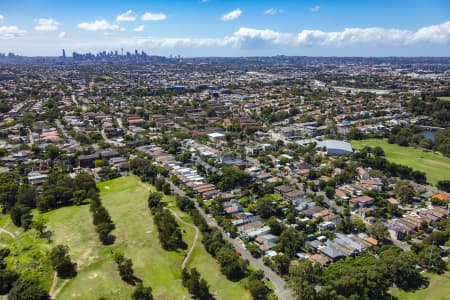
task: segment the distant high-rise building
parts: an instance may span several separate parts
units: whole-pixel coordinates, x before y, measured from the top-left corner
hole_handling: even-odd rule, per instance
[[[62,49],[62,58],[65,59],[66,57],[65,49]]]

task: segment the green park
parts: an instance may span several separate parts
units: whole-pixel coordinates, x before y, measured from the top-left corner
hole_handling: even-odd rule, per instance
[[[114,258],[114,252],[119,251],[132,260],[135,276],[142,280],[144,286],[151,286],[154,299],[190,299],[191,297],[187,289],[182,285],[181,276],[183,261],[188,268],[195,267],[208,282],[212,295],[217,299],[251,299],[243,281],[231,282],[220,271],[220,266],[212,256],[206,251],[201,242],[201,234],[194,225],[190,217],[176,207],[174,196],[164,196],[163,200],[177,219],[181,230],[183,240],[187,246],[185,250],[167,251],[161,247],[158,237],[158,233],[147,205],[149,191],[155,191],[154,187],[146,183],[142,183],[137,176],[127,176],[104,182],[98,184],[102,203],[108,211],[115,225],[115,230],[111,233],[116,237],[113,245],[105,246],[99,240],[94,227],[88,205],[62,207],[38,216],[46,219],[48,236],[42,239],[35,230],[25,231],[21,228],[14,226],[7,215],[0,215],[0,246],[8,246],[14,254],[7,258],[21,271],[26,272],[30,269],[39,272],[43,286],[49,290],[52,297],[56,299],[98,299],[102,297],[109,299],[130,299],[135,287],[126,283],[120,277]],[[71,258],[77,265],[77,275],[70,279],[56,278],[49,262],[48,253],[51,248],[59,244],[68,245]]]
[[[441,180],[448,180],[450,177],[450,158],[444,156],[439,153],[424,150],[411,147],[405,147],[394,144],[389,144],[386,140],[376,139],[368,139],[366,140],[353,140],[351,143],[354,148],[360,149],[366,146],[373,147],[378,146],[383,148],[387,159],[391,162],[407,166],[415,170],[421,171],[426,173],[427,179],[428,182],[434,185]]]

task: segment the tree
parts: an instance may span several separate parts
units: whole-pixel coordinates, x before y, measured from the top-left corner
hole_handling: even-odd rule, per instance
[[[48,293],[43,287],[40,282],[33,278],[20,277],[14,284],[8,295],[8,300],[22,300],[26,299],[39,300],[48,300]]]
[[[175,250],[183,245],[182,236],[178,224],[173,216],[169,210],[165,209],[159,209],[154,215],[154,222],[158,229],[159,239],[162,246],[165,250]]]
[[[128,258],[125,258],[123,254],[116,252],[115,255],[115,260],[117,264],[120,276],[121,276],[122,280],[123,280],[129,284],[134,284],[136,280],[135,275],[134,277],[133,265],[132,260]]]
[[[168,182],[164,182],[162,186],[162,190],[165,195],[170,195],[171,193],[171,188],[169,183]]]
[[[148,201],[148,206],[151,211],[152,209],[152,213],[154,213],[154,209],[155,209],[160,206],[161,206],[161,202],[163,195],[159,192],[152,192],[149,194]]]
[[[258,245],[254,243],[250,243],[247,247],[247,249],[251,254],[253,257],[258,258],[261,256],[261,251]]]
[[[96,227],[96,231],[99,235],[99,237],[103,244],[110,244],[114,242],[114,236],[110,235],[111,231],[115,229],[115,226],[109,214],[102,204],[99,198],[91,199],[90,210],[93,215],[93,223]]]
[[[222,246],[218,251],[216,257],[221,267],[222,272],[228,279],[233,280],[237,280],[243,277],[245,273],[245,267],[240,263],[239,258],[236,254],[235,251],[228,246]]]
[[[285,229],[280,236],[280,240],[279,241],[278,246],[281,252],[282,252],[286,255],[291,258],[294,258],[296,254],[300,249],[303,245],[305,239],[304,238],[303,234],[302,234],[290,226],[289,228]]]
[[[149,287],[144,287],[142,283],[143,282],[138,282],[135,290],[132,295],[132,300],[153,300],[152,291],[153,290]]]
[[[449,192],[450,194],[450,180],[441,180],[443,181],[438,181],[436,187],[437,185],[437,188],[446,192]]]
[[[50,255],[50,259],[53,267],[57,272],[58,276],[62,278],[68,278],[73,277],[76,272],[75,269],[75,264],[71,262],[70,256],[68,252],[69,250],[68,245],[56,245],[52,250]]]
[[[382,252],[380,256],[381,261],[384,269],[384,274],[388,275],[390,280],[394,283],[400,288],[404,290],[413,290],[419,288],[424,282],[424,280],[416,266],[418,264],[418,260],[416,256],[413,252],[409,251],[402,251],[397,248],[392,248]]]
[[[356,218],[351,221],[352,231],[355,232],[365,232],[366,230],[366,226],[362,219],[358,218]]]
[[[253,279],[248,281],[247,287],[251,294],[254,300],[265,300],[267,299],[267,295],[270,291],[266,285],[261,280],[255,279]]]
[[[14,282],[19,278],[19,274],[11,270],[4,269],[0,269],[0,295],[2,295],[6,294],[10,291],[13,286]]]
[[[272,259],[276,269],[279,273],[283,275],[287,274],[289,269],[290,259],[287,255],[281,254],[274,256],[273,259]]]
[[[268,218],[275,214],[276,210],[276,205],[272,202],[274,202],[274,200],[271,195],[267,195],[257,199],[256,204],[256,209],[258,214],[263,218]]]
[[[33,228],[37,231],[38,231],[40,237],[42,237],[42,236],[46,229],[47,225],[47,221],[45,218],[41,217],[37,217],[32,223],[32,228]]]
[[[311,261],[307,260],[300,260],[299,262],[290,266],[289,271],[289,280],[288,284],[293,290],[298,299],[306,300],[310,300],[317,299],[316,294],[314,287],[317,281],[318,275],[318,270],[314,266]]]
[[[410,203],[412,199],[415,194],[413,186],[408,182],[406,181],[398,180],[395,185],[394,191],[404,204],[405,203]]]
[[[382,223],[378,222],[375,223],[369,226],[368,231],[370,235],[374,237],[380,241],[382,241],[388,238],[389,237],[389,233],[387,227],[385,227]]]
[[[11,209],[10,214],[11,219],[15,226],[22,227],[27,230],[31,227],[31,224],[32,216],[29,208],[23,205],[17,204]]]
[[[74,179],[74,184],[76,189],[78,189],[86,191],[86,192],[92,189],[97,191],[96,183],[94,177],[84,172],[82,172],[77,174],[77,175]]]
[[[335,194],[335,190],[334,188],[330,186],[326,186],[325,189],[325,191],[327,198],[331,199],[333,198]]]
[[[428,245],[424,247],[423,247],[419,253],[417,254],[419,263],[422,266],[430,269],[427,269],[432,272],[435,272],[439,274],[443,273],[447,268],[447,265],[445,261],[441,258],[440,254],[439,247],[435,245]]]
[[[46,149],[47,157],[50,159],[51,163],[51,167],[53,167],[54,160],[58,158],[60,154],[60,149],[54,145],[49,145]]]
[[[17,195],[17,202],[24,205],[28,207],[35,207],[36,205],[36,197],[37,193],[35,188],[32,186],[24,184],[19,187]]]
[[[284,226],[273,216],[269,218],[266,223],[270,228],[271,232],[271,234],[279,236],[282,232],[284,228]]]

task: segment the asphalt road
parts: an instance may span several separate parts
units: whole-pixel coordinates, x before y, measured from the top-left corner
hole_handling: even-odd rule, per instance
[[[207,215],[201,207],[199,207],[197,201],[194,199],[192,199],[194,203],[200,214],[204,217],[206,221],[209,226],[213,226],[217,228],[221,231],[223,238],[229,242],[233,245],[237,252],[240,252],[242,258],[248,260],[251,266],[256,269],[263,271],[265,276],[271,283],[274,289],[274,292],[280,300],[289,300],[294,299],[292,291],[286,287],[286,282],[276,273],[271,269],[264,264],[261,258],[257,259],[252,256],[249,252],[243,245],[241,240],[237,239],[230,238],[226,232],[218,225],[215,219],[211,216]],[[186,196],[185,192],[175,185],[169,180],[167,180],[170,184],[173,191],[177,194],[181,196]]]

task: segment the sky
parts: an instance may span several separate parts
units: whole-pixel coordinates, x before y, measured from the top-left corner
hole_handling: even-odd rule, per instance
[[[154,55],[180,55],[184,57],[207,56],[262,56],[285,55],[314,56],[450,56],[450,0],[339,0],[247,0],[241,1],[227,0],[96,0],[56,1],[52,0],[0,0],[0,53],[13,52],[17,54],[31,56],[59,56],[64,48],[68,55],[75,51],[80,53],[119,50],[130,51],[141,50]]]

